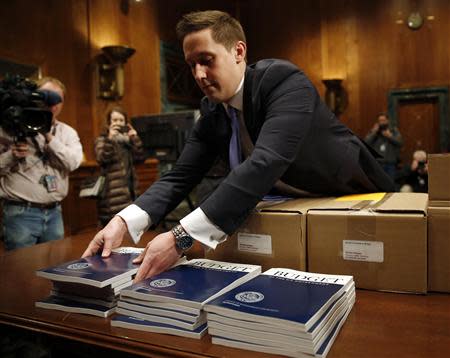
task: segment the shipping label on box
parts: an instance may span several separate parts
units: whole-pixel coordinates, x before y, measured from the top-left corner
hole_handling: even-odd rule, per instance
[[[236,232],[214,250],[206,252],[206,258],[217,260],[261,265],[264,270],[274,267],[282,267],[305,271],[306,267],[306,213],[308,209],[329,200],[329,198],[322,198],[318,199],[302,199],[290,200],[280,203],[271,203],[266,202],[260,203],[256,209]]]
[[[309,210],[307,217],[308,239],[308,271],[321,273],[353,275],[357,287],[378,290],[424,293],[427,289],[427,224],[426,217],[427,195],[414,193],[391,193],[374,200],[361,197],[356,200],[333,199],[319,207]]]

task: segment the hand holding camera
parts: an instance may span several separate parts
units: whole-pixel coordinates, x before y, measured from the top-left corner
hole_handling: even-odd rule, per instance
[[[11,145],[11,148],[13,156],[17,159],[21,159],[26,157],[29,153],[29,147],[27,143],[25,142],[18,142]]]
[[[388,124],[380,124],[378,130],[381,135],[388,138],[392,137],[392,133],[390,129]]]

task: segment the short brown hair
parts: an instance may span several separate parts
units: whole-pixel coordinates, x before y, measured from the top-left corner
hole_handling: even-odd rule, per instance
[[[107,111],[106,118],[106,124],[108,127],[111,123],[111,115],[113,112],[117,112],[121,114],[125,117],[125,122],[128,123],[128,117],[127,113],[122,107],[118,106],[113,106]]]
[[[66,95],[66,88],[64,84],[59,80],[56,78],[48,76],[46,76],[39,79],[38,79],[36,83],[38,87],[40,87],[49,82],[50,82],[60,87],[64,95]]]
[[[246,42],[245,34],[241,25],[238,20],[237,20],[225,12],[214,10],[209,10],[207,11],[198,11],[185,14],[176,26],[176,30],[178,38],[183,41],[185,37],[191,33],[210,28],[211,30],[213,40],[218,43],[223,45],[228,51],[234,46],[237,41],[241,41]]]

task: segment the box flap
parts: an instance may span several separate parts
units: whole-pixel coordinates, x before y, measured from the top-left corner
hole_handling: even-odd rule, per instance
[[[374,210],[381,212],[421,212],[426,213],[428,202],[428,194],[424,193],[393,193],[384,200],[374,205]]]
[[[262,212],[293,212],[303,214],[307,212],[310,209],[321,205],[321,204],[330,200],[330,198],[325,198],[306,198],[292,199],[284,201],[277,201],[273,202],[267,201],[262,201],[257,205],[256,210]]]
[[[424,193],[371,193],[369,194],[344,196],[330,199],[318,206],[311,208],[311,210],[342,210],[347,211],[351,210],[356,211],[388,212],[409,213],[426,213],[426,210],[428,202],[428,195]]]
[[[313,208],[310,210],[342,210],[346,211],[351,210],[360,210],[364,208],[377,203],[385,199],[388,194],[384,193],[370,193],[366,194],[348,195],[335,198],[329,198],[328,200]]]
[[[436,215],[441,215],[450,216],[450,207],[435,207],[429,206],[427,209],[428,214],[429,216]]]

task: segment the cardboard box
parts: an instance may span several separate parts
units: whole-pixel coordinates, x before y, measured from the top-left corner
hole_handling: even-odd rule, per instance
[[[289,268],[306,271],[306,213],[309,208],[316,206],[329,199],[321,199],[298,199],[276,204],[268,202],[262,202],[237,231],[223,243],[218,246],[215,250],[211,250],[206,253],[206,258],[218,260],[261,265],[263,270],[275,267]]]
[[[354,275],[356,287],[375,290],[423,293],[427,292],[427,220],[426,216],[427,194],[417,193],[390,193],[385,195],[381,193],[381,197],[370,195],[352,196],[333,199],[321,206],[308,212],[308,271],[321,273]]]
[[[450,292],[450,207],[441,208],[437,207],[428,207],[428,289],[431,291]]]
[[[450,154],[430,154],[428,157],[428,187],[430,206],[445,206],[450,207]]]

